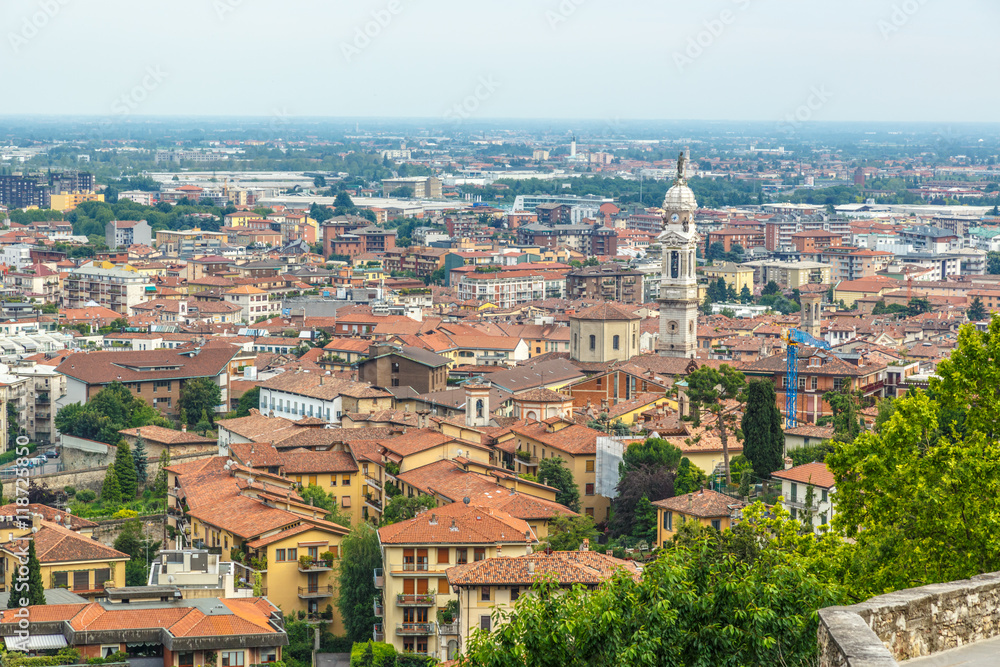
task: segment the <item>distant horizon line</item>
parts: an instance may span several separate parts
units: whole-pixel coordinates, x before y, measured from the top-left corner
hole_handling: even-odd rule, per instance
[[[240,119],[269,120],[279,116],[284,119],[357,123],[362,121],[393,122],[432,122],[444,125],[454,124],[453,120],[439,116],[339,116],[279,114],[133,114],[122,116],[113,114],[15,113],[0,114],[0,122],[7,120],[92,120],[96,121],[111,120],[117,125],[156,120],[191,120],[212,119],[217,120]],[[465,120],[456,130],[467,124],[544,123],[561,122],[611,125],[628,123],[705,124],[779,124],[782,119],[687,119],[655,118],[547,117],[484,117]],[[1000,126],[1000,121],[901,120],[874,120],[810,120],[802,123],[802,127],[812,127],[838,125],[921,125]]]

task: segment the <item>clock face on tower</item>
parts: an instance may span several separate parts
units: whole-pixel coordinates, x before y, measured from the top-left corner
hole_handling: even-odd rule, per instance
[[[677,215],[676,213],[671,216],[671,221],[675,223],[679,221],[680,218],[678,214]]]

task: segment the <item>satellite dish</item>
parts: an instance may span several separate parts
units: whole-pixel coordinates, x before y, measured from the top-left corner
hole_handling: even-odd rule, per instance
[[[168,583],[173,583],[175,579],[174,575],[169,575],[168,578]]]
[[[463,498],[463,503],[467,505],[469,505],[471,501],[469,497],[467,496]]]

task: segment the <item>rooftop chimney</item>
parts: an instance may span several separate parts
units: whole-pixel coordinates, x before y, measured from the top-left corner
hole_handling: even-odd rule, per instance
[[[458,532],[458,528],[456,524],[456,520],[452,517],[450,530]]]
[[[181,430],[182,432],[186,432],[187,430],[187,425],[183,423],[181,425]]]
[[[793,467],[793,460],[789,457],[785,457],[784,462],[784,468],[785,470],[789,469]]]
[[[589,551],[589,538],[584,538],[581,545],[579,550],[582,552],[586,552]]]
[[[430,525],[437,525],[437,518],[435,513],[432,513],[429,522]]]

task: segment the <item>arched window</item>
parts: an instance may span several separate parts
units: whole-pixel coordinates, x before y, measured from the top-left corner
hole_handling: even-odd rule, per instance
[[[592,351],[596,350],[596,336],[594,335],[590,335],[589,338],[589,349]]]
[[[476,402],[476,415],[478,418],[482,418],[484,409],[484,403],[482,399],[478,399]]]
[[[613,349],[615,350],[619,350],[620,348],[620,336],[618,335],[614,335],[613,338]]]
[[[531,420],[537,420],[536,412],[532,411],[528,411],[526,415],[525,414],[526,419]]]

